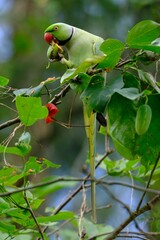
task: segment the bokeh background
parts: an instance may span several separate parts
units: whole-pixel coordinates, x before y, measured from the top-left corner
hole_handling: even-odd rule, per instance
[[[35,86],[49,77],[60,77],[65,71],[65,67],[59,63],[51,64],[50,68],[47,69],[48,62],[46,54],[48,47],[43,38],[43,34],[46,27],[55,22],[64,22],[91,32],[104,38],[114,38],[125,41],[128,30],[139,21],[149,19],[160,22],[160,0],[150,0],[75,0],[28,0],[24,1],[20,0],[0,0],[0,75],[4,76],[10,79],[9,85],[14,89],[25,88]],[[45,157],[54,162],[62,165],[62,167],[54,172],[49,172],[49,174],[58,175],[82,176],[81,170],[86,158],[87,146],[85,136],[85,132],[83,127],[67,129],[56,123],[46,125],[44,121],[39,121],[28,130],[32,133],[32,154],[41,157]],[[68,93],[61,105],[57,118],[61,121],[67,123],[70,119],[70,110],[72,110],[71,119],[71,124],[76,124],[83,125],[82,106],[78,96],[73,93]],[[107,214],[101,214],[101,223],[109,218],[109,223],[114,227],[118,225],[126,215],[119,212],[119,218],[114,216],[117,216],[118,206],[109,210]],[[16,116],[15,112],[5,106],[0,105],[0,124]],[[57,206],[60,201],[65,198],[65,194],[69,194],[67,189],[59,192],[59,195],[54,196],[54,194],[47,198],[47,204],[53,206]],[[97,152],[104,154],[104,143],[102,135],[98,135]],[[0,141],[3,141],[13,130],[13,126],[0,131]],[[104,204],[111,203],[112,199],[108,198],[100,189],[100,194],[99,204]],[[14,109],[13,97],[7,94],[2,102]],[[129,192],[119,188],[113,190],[119,195],[122,200],[127,198]],[[67,208],[79,207],[78,198],[67,206]],[[18,138],[21,132],[17,132],[15,138],[10,142],[14,144]],[[53,88],[55,92],[58,85],[53,84]],[[138,197],[135,192],[135,202]],[[112,159],[119,156],[113,155]],[[38,181],[35,176],[34,181]],[[146,223],[142,221],[144,225],[148,225]]]

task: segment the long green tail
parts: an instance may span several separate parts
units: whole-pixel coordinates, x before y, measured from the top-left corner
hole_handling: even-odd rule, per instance
[[[86,128],[86,133],[88,141],[89,149],[90,168],[90,173],[91,179],[94,179],[95,177],[95,145],[96,121],[96,114],[92,112],[91,113],[89,117],[85,106],[84,104],[84,119]],[[91,196],[92,214],[92,219],[95,224],[97,220],[96,215],[96,194],[95,183],[93,180],[91,183]]]

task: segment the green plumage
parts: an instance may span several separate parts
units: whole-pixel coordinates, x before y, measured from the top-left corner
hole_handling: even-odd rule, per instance
[[[45,31],[45,33],[50,33],[54,36],[53,39],[54,41],[54,38],[58,41],[59,45],[63,45],[65,42],[64,46],[66,47],[68,55],[69,67],[70,68],[74,67],[75,68],[79,66],[83,61],[95,55],[103,55],[103,54],[99,49],[99,47],[104,40],[102,38],[75,27],[62,23],[57,23],[48,27]]]
[[[105,55],[98,49],[104,40],[100,37],[97,36],[78,28],[62,23],[55,23],[48,27],[45,31],[44,39],[51,45],[53,41],[60,45],[65,46],[68,54],[68,59],[62,58],[60,61],[64,64],[66,64],[68,68],[75,68],[77,67],[86,60],[96,55]],[[86,133],[89,145],[90,170],[90,174],[92,179],[94,179],[95,171],[95,138],[96,126],[95,128],[96,122],[95,113],[91,112],[89,116],[86,110],[86,106],[84,106],[84,119],[86,127]],[[91,183],[91,188],[92,210],[92,218],[95,223],[96,221],[96,210],[95,187],[95,183],[93,180]],[[57,50],[53,48],[53,53],[58,56]]]

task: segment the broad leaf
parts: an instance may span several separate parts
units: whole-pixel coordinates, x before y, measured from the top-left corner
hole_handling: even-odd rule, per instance
[[[105,87],[104,84],[104,79],[100,76],[97,75],[93,77],[92,78],[88,86],[84,91],[81,96],[81,98],[84,102],[87,105],[94,110],[98,112],[103,113],[105,110],[106,106],[110,99],[115,89],[119,89],[123,87],[123,83],[122,79],[117,79],[113,80],[113,78],[110,82],[109,81]]]
[[[26,173],[30,172],[36,174],[34,173],[39,173],[50,167],[54,168],[58,168],[61,166],[56,164],[55,164],[44,158],[39,158],[31,156],[25,165],[25,173]]]
[[[132,73],[125,71],[123,74],[124,87],[127,88],[135,88],[139,89],[140,85],[140,82],[137,76],[136,76]]]
[[[75,187],[76,183],[77,184],[74,180],[73,182],[71,181],[67,182],[63,181],[59,181],[55,183],[52,184],[51,182],[55,180],[53,177],[49,177],[46,179],[44,179],[43,178],[42,183],[49,182],[51,183],[41,187],[39,187],[36,189],[34,189],[35,196],[38,198],[42,198],[47,195],[52,193],[52,194],[57,191],[64,188],[71,188]]]
[[[104,234],[102,233],[112,232],[113,230],[112,226],[100,224],[94,224],[94,223],[90,221],[85,218],[83,218],[82,221],[83,226],[85,226],[86,236],[87,238],[85,239],[97,239],[95,238],[94,237],[94,236]],[[99,237],[101,236],[98,237],[99,240],[103,240],[104,238],[104,236]]]
[[[14,225],[9,224],[9,223],[4,221],[0,221],[0,231],[4,233],[7,232],[8,234],[12,234],[13,232],[13,235],[16,230],[16,226]]]
[[[156,159],[160,150],[160,127],[159,123],[160,115],[160,109],[156,107],[160,105],[160,95],[148,95],[148,103],[152,109],[152,119],[148,131],[144,134],[140,136],[135,132],[135,125],[136,107],[134,104],[134,102],[116,93],[112,97],[109,103],[108,108],[108,121],[109,125],[108,129],[110,134],[112,138],[116,149],[123,157],[127,159],[132,160],[139,158],[144,166],[147,168],[156,161]]]
[[[101,56],[98,56],[96,55],[92,57],[85,60],[81,65],[76,68],[68,69],[61,78],[61,84],[67,83],[68,82],[75,77],[80,73],[86,73],[88,69],[92,66],[96,65],[97,64],[105,57]]]
[[[101,51],[107,55],[115,51],[120,51],[121,53],[124,49],[124,43],[116,39],[107,39],[101,44],[100,49]]]
[[[160,126],[159,122],[160,116],[160,110],[158,106],[160,105],[160,96],[158,95],[154,95],[152,96],[148,96],[148,103],[150,106],[152,110],[152,119],[147,133],[141,136],[136,135],[136,139],[135,150],[138,156],[140,156],[142,163],[147,167],[155,162],[159,152],[160,152]]]
[[[30,142],[31,140],[31,136],[29,132],[23,132],[19,139],[18,138],[18,142],[15,143],[15,146],[21,150],[23,152],[24,156],[30,152],[31,148]]]
[[[141,96],[142,95],[137,88],[130,88],[132,87],[128,88],[116,89],[114,91],[118,93],[124,97],[130,99],[131,100],[135,100]]]
[[[119,62],[121,55],[121,54],[124,49],[124,43],[121,42],[121,41],[114,39],[107,39],[101,44],[100,48],[101,52],[102,50],[106,56],[104,58],[98,65],[99,68],[106,68],[113,69],[118,62]]]
[[[33,88],[27,88],[15,90],[13,93],[17,96],[23,96],[21,95],[26,96],[39,97],[41,94],[42,89],[44,85],[45,84],[39,84],[39,85]]]
[[[16,173],[15,168],[9,167],[11,168],[3,167],[0,171],[0,184],[3,184],[3,186],[1,186],[0,187],[0,192],[3,192],[4,190],[4,188],[2,187],[4,186],[6,181],[11,180],[9,179],[13,177],[11,176],[14,176],[17,172]]]
[[[138,68],[138,72],[139,78],[150,85],[160,94],[160,89],[157,84],[156,81],[156,80],[151,73],[145,72],[139,69]]]
[[[79,73],[76,79],[76,80],[71,81],[70,86],[72,89],[79,93],[82,93],[87,87],[90,81],[91,77],[88,75],[84,73]]]
[[[127,159],[135,159],[135,150],[134,152],[135,146],[135,120],[136,112],[133,105],[132,101],[129,100],[116,93],[112,97],[109,103],[108,108],[109,132],[112,138],[115,145],[116,150],[124,157]]]
[[[8,78],[1,76],[0,77],[0,86],[6,86],[8,84],[9,80]]]
[[[139,169],[139,160],[130,161],[125,159],[116,160],[116,161],[111,160],[108,158],[107,157],[104,161],[105,166],[108,174],[114,176],[128,176],[130,171],[135,171]]]
[[[42,225],[47,226],[54,225],[55,222],[60,221],[68,220],[74,218],[75,214],[73,212],[69,211],[63,211],[59,212],[59,213],[55,215],[47,216],[38,217],[36,218],[39,224]],[[30,225],[33,226],[35,225],[35,221],[33,220],[34,219],[30,220]]]
[[[160,34],[160,24],[150,20],[144,20],[135,25],[128,33],[126,41],[129,47],[138,49],[142,49],[154,51],[160,53],[160,47],[154,45],[154,40],[158,38]]]
[[[5,153],[14,154],[22,157],[26,155],[30,152],[31,148],[23,149],[24,148],[14,147],[8,147],[1,145],[0,146],[0,153]]]
[[[45,118],[48,114],[48,111],[46,107],[42,106],[41,99],[42,98],[30,97],[25,97],[17,96],[16,99],[16,106],[18,111],[19,117],[22,122],[25,126],[29,126],[34,124],[37,120]]]

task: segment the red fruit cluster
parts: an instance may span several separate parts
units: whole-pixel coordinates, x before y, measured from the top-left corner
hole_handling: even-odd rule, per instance
[[[48,116],[46,118],[46,123],[48,124],[54,121],[54,116],[58,113],[58,109],[54,104],[50,103],[46,104],[46,106],[48,110]]]

